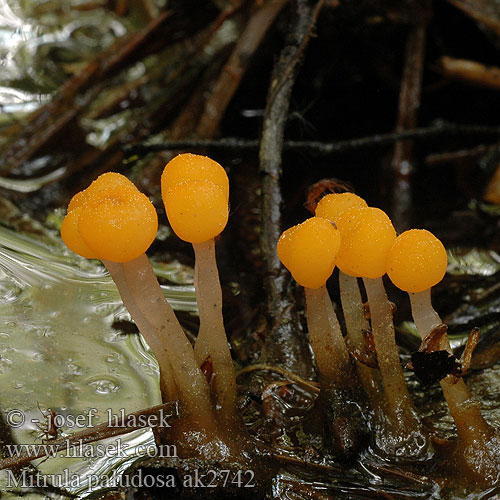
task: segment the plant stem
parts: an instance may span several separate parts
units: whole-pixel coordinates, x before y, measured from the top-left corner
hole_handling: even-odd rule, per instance
[[[491,434],[491,430],[481,414],[479,404],[471,396],[465,383],[461,377],[457,382],[449,376],[439,381],[451,415],[455,422],[460,439],[468,446],[487,448],[486,441]],[[421,337],[427,336],[433,329],[442,324],[442,320],[434,309],[431,302],[431,291],[428,289],[422,292],[409,294],[414,322]],[[437,348],[452,353],[448,337],[444,334]]]
[[[365,443],[366,422],[362,413],[360,403],[359,384],[356,377],[334,308],[325,286],[318,289],[305,288],[309,339],[314,352],[320,376],[321,386],[320,399],[327,403],[326,411],[329,434],[334,448],[341,459],[351,460]]]
[[[230,352],[223,321],[222,308],[222,293],[216,260],[215,243],[213,239],[202,243],[193,244],[195,255],[195,284],[200,320],[200,326],[198,336],[195,343],[194,352],[199,367],[210,357],[215,377],[214,383],[216,398],[216,407],[224,419],[231,419],[235,418],[236,398],[236,384],[234,367]]]
[[[350,358],[332,305],[325,286],[317,289],[304,288],[306,297],[307,319],[310,343],[314,351],[319,372],[328,385],[343,386],[351,369]]]
[[[110,274],[117,287],[123,302],[146,341],[151,348],[159,364],[160,376],[160,386],[163,402],[172,401],[178,399],[178,392],[172,372],[169,358],[164,339],[157,336],[156,331],[137,305],[127,284],[122,265],[111,261],[103,260],[103,263]]]
[[[420,293],[409,293],[413,318],[418,332],[423,339],[424,337],[442,323],[442,320],[434,309],[431,302],[431,295],[430,288]],[[442,337],[440,348],[451,351],[447,335]]]
[[[405,454],[413,454],[421,455],[426,448],[427,438],[424,434],[413,403],[408,391],[401,365],[396,341],[391,308],[381,278],[373,279],[363,278],[370,308],[371,322],[374,341],[377,353],[378,363],[388,404],[387,411],[390,418],[390,426],[395,440],[395,451],[397,455],[399,450],[407,444],[411,447],[405,450]]]
[[[172,309],[166,300],[148,259],[144,254],[132,261],[121,264],[127,285],[133,299],[141,313],[148,321],[155,332],[155,336],[165,347],[169,358],[174,380],[179,394],[181,406],[187,411],[189,419],[195,428],[206,431],[207,437],[215,435],[215,421],[211,404],[210,394],[208,385],[196,362],[192,347],[177,319]]]
[[[358,284],[357,278],[348,275],[339,270],[339,282],[340,294],[345,323],[346,323],[347,334],[354,349],[362,350],[366,348],[363,336],[363,330],[369,330],[369,324],[365,317],[361,295]],[[376,411],[381,409],[383,405],[383,391],[381,382],[380,373],[376,368],[371,368],[356,360],[357,371],[368,398]]]

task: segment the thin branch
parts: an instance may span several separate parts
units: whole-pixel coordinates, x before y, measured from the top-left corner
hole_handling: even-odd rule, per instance
[[[427,23],[429,17],[427,8],[420,15],[418,22],[410,28],[406,45],[405,63],[401,83],[398,110],[397,132],[416,128],[418,112],[420,106],[422,81],[423,75],[425,52]],[[395,227],[401,231],[407,229],[410,225],[412,201],[411,184],[411,178],[413,167],[413,142],[409,140],[396,142],[391,166],[393,175],[392,201],[391,214]]]
[[[449,78],[467,83],[471,85],[498,90],[500,89],[500,68],[493,66],[487,66],[481,63],[475,61],[455,58],[444,56],[439,60],[439,69],[442,74]]]
[[[491,152],[500,151],[500,143],[495,144],[487,145],[479,145],[473,148],[449,152],[431,154],[426,157],[425,164],[434,166],[451,162],[469,159],[484,155]]]
[[[5,450],[7,445],[13,445],[15,442],[14,437],[12,433],[11,427],[7,425],[2,412],[0,410],[0,458],[5,458]]]
[[[360,150],[366,148],[380,147],[391,145],[400,140],[411,139],[415,141],[422,141],[447,136],[500,136],[500,127],[494,126],[459,124],[443,122],[437,125],[406,130],[399,132],[377,134],[363,137],[331,142],[315,141],[297,141],[289,140],[283,142],[283,149],[287,151],[305,151],[318,155],[328,155]],[[214,140],[208,139],[167,140],[154,144],[142,143],[123,146],[123,151],[128,155],[142,155],[152,152],[189,149],[193,150],[212,149],[225,149],[254,150],[260,147],[260,141],[256,139],[245,139],[229,137]],[[496,146],[480,146],[493,148]]]
[[[287,119],[292,89],[299,70],[301,60],[323,0],[319,0],[314,11],[306,0],[296,0],[291,8],[292,22],[287,43],[274,67],[268,94],[268,103],[264,117],[262,137],[259,154],[262,183],[262,198],[261,211],[262,215],[260,244],[265,272],[264,280],[267,297],[267,315],[270,322],[270,332],[261,353],[261,359],[290,368],[303,373],[310,364],[306,360],[310,353],[301,336],[297,319],[292,313],[294,301],[287,291],[290,278],[277,257],[276,246],[282,229],[281,212],[283,201],[280,182],[282,169],[282,154],[284,139],[284,131]]]
[[[253,55],[260,45],[265,35],[282,8],[287,4],[289,0],[274,0],[268,2],[256,11],[248,22],[225,66],[224,66],[212,92],[205,105],[204,111],[196,130],[196,136],[201,137],[213,137],[231,99],[239,86],[242,78],[247,69]]]
[[[284,84],[291,78],[293,78],[293,73],[301,63],[304,52],[309,42],[314,27],[325,0],[319,0],[317,3],[312,15],[307,31],[303,37],[297,50],[292,59],[286,68],[280,80],[272,90],[271,94],[267,101],[265,115],[267,115],[270,107]]]
[[[466,14],[474,19],[478,22],[484,25],[493,31],[498,35],[500,35],[500,24],[499,20],[491,16],[486,15],[478,9],[473,7],[477,4],[474,2],[466,2],[462,0],[447,0],[448,2],[464,12]],[[481,5],[480,1],[477,5]]]
[[[284,376],[290,381],[302,386],[316,393],[320,393],[319,384],[305,379],[288,370],[284,369],[280,367],[262,363],[256,363],[248,366],[236,372],[236,378],[244,374],[262,370],[265,371],[274,372]]]

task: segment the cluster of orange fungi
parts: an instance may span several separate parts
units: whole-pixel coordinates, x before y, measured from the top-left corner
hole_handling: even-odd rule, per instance
[[[388,215],[351,193],[325,195],[317,204],[315,216],[283,233],[277,245],[278,257],[305,291],[309,339],[314,352],[321,386],[320,398],[327,406],[332,447],[343,460],[353,459],[369,441],[360,438],[370,429],[372,446],[385,456],[397,459],[427,459],[437,452],[429,430],[422,424],[407,388],[396,343],[391,306],[381,279],[386,273],[395,285],[409,294],[414,322],[423,342],[441,332],[432,349],[452,353],[444,325],[431,305],[430,289],[444,277],[447,264],[446,252],[440,241],[427,230],[409,230],[397,236]],[[194,347],[189,341],[162,292],[145,252],[155,238],[158,224],[156,211],[150,201],[124,176],[114,173],[103,174],[86,189],[73,197],[61,228],[62,238],[70,249],[83,257],[101,259],[116,283],[124,303],[159,362],[162,399],[179,401],[182,416],[170,431],[186,454],[222,460],[244,450],[248,439],[236,407],[237,391],[234,368],[223,323],[221,290],[216,262],[214,238],[222,232],[228,221],[229,182],[225,171],[218,163],[204,156],[181,154],[167,164],[161,178],[162,196],[170,226],[180,239],[192,243],[195,254],[195,285],[200,318],[199,332]],[[484,419],[460,375],[447,374],[439,381],[459,435],[448,460],[470,480],[489,485],[498,481],[500,465],[497,436]],[[339,284],[346,335],[342,331],[326,286],[336,265],[339,269]],[[360,354],[369,350],[367,336],[373,339],[371,362],[366,362]],[[201,369],[208,361],[212,368],[209,381]],[[360,278],[368,301],[369,315],[364,309]]]

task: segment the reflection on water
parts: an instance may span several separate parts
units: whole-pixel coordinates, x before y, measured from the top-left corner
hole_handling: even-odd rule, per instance
[[[79,71],[84,63],[92,59],[98,52],[128,32],[123,19],[119,19],[107,10],[97,8],[98,4],[88,12],[77,8],[80,2],[64,0],[60,1],[40,2],[9,0],[0,0],[0,59],[1,63],[0,88],[0,107],[1,111],[0,126],[5,125],[20,118],[49,100],[52,93],[72,74]]]
[[[25,444],[40,444],[44,437],[42,413],[49,408],[66,417],[66,422],[78,417],[94,426],[108,421],[108,410],[117,415],[121,409],[128,413],[161,403],[158,382],[158,366],[149,348],[138,334],[124,334],[112,326],[115,321],[129,318],[113,283],[96,261],[84,261],[61,247],[50,247],[0,227],[0,371],[1,403],[4,416],[13,410],[20,410],[27,421],[14,431],[15,441]],[[136,457],[138,444],[153,443],[151,431],[139,431],[119,437],[123,447],[122,456],[75,458],[61,457],[38,461],[41,474],[60,474],[65,469],[80,476],[80,487],[67,487],[72,493],[85,492],[92,477],[106,477],[123,471]],[[188,310],[195,310],[194,293],[191,286],[165,287],[167,298],[173,297],[173,305]],[[0,491],[7,491],[7,473],[0,472]],[[61,430],[68,433],[84,430],[80,426]]]

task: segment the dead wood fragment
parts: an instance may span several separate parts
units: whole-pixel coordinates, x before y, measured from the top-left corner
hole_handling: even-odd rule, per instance
[[[470,333],[465,346],[464,350],[460,359],[462,370],[462,376],[464,376],[469,370],[471,366],[472,358],[474,351],[478,344],[480,337],[480,328],[473,328]]]
[[[236,373],[236,377],[248,373],[261,370],[264,371],[274,372],[279,374],[285,376],[288,380],[298,384],[314,392],[315,393],[319,392],[319,384],[312,381],[306,380],[290,371],[277,366],[270,365],[261,363],[252,364],[240,370]]]
[[[398,111],[397,132],[415,128],[417,124],[417,119],[420,103],[424,64],[427,26],[429,15],[429,7],[426,1],[426,10],[422,13],[416,24],[411,27],[409,32],[406,46],[405,63],[401,83]],[[411,177],[413,169],[413,141],[396,141],[391,166],[393,175],[392,200],[391,214],[394,225],[400,232],[409,228],[411,224],[412,191],[411,184]]]
[[[448,56],[444,56],[439,61],[439,71],[445,76],[471,85],[493,89],[497,90],[500,89],[500,68],[493,66],[487,66],[479,62],[470,60],[453,58]]]
[[[61,88],[55,98],[34,113],[20,135],[9,147],[3,155],[4,173],[8,173],[30,158],[45,145],[59,135],[64,133],[69,123],[78,117],[82,111],[101,89],[100,85],[105,80],[115,75],[120,71],[135,62],[175,41],[177,35],[180,31],[185,35],[193,32],[200,26],[192,21],[184,12],[170,11],[161,14],[144,29],[135,34],[119,40],[92,62],[79,74],[67,81]]]
[[[473,353],[479,341],[480,333],[479,328],[473,328],[470,333],[464,350],[460,359],[457,359],[455,355],[451,352],[447,335],[447,325],[443,323],[435,328],[427,335],[423,338],[418,352],[413,353],[411,357],[411,363],[407,366],[414,370],[415,374],[420,381],[425,384],[433,383],[441,380],[446,377],[451,383],[455,383],[469,371],[471,364]]]
[[[249,20],[234,49],[228,61],[224,67],[214,88],[204,107],[204,111],[196,130],[196,136],[203,138],[210,138],[214,136],[229,103],[238,87],[254,53],[260,45],[269,28],[278,14],[289,0],[274,0],[266,3],[255,12]]]
[[[499,143],[491,145],[480,145],[473,148],[449,152],[431,154],[426,157],[425,162],[426,164],[435,166],[461,160],[471,159],[491,152],[500,150],[500,145]]]
[[[491,30],[498,35],[500,35],[500,11],[498,8],[498,3],[493,0],[446,0],[451,4],[478,22]]]
[[[423,338],[420,345],[419,352],[426,352],[428,353],[448,348],[447,329],[447,324],[442,323],[436,327]]]
[[[500,165],[496,170],[492,178],[488,184],[485,191],[484,196],[484,200],[488,202],[500,205]]]
[[[267,299],[267,313],[270,329],[261,353],[261,359],[297,372],[302,376],[307,376],[311,365],[310,354],[296,314],[291,313],[295,303],[288,290],[290,278],[278,259],[276,245],[282,230],[281,214],[283,199],[280,182],[282,167],[282,153],[284,138],[284,133],[292,90],[302,57],[304,44],[309,40],[310,33],[323,2],[319,1],[314,10],[303,0],[298,0],[292,4],[291,13],[293,18],[287,43],[273,69],[264,119],[262,136],[259,156],[262,181],[262,215],[260,244],[265,271],[265,287]]]

